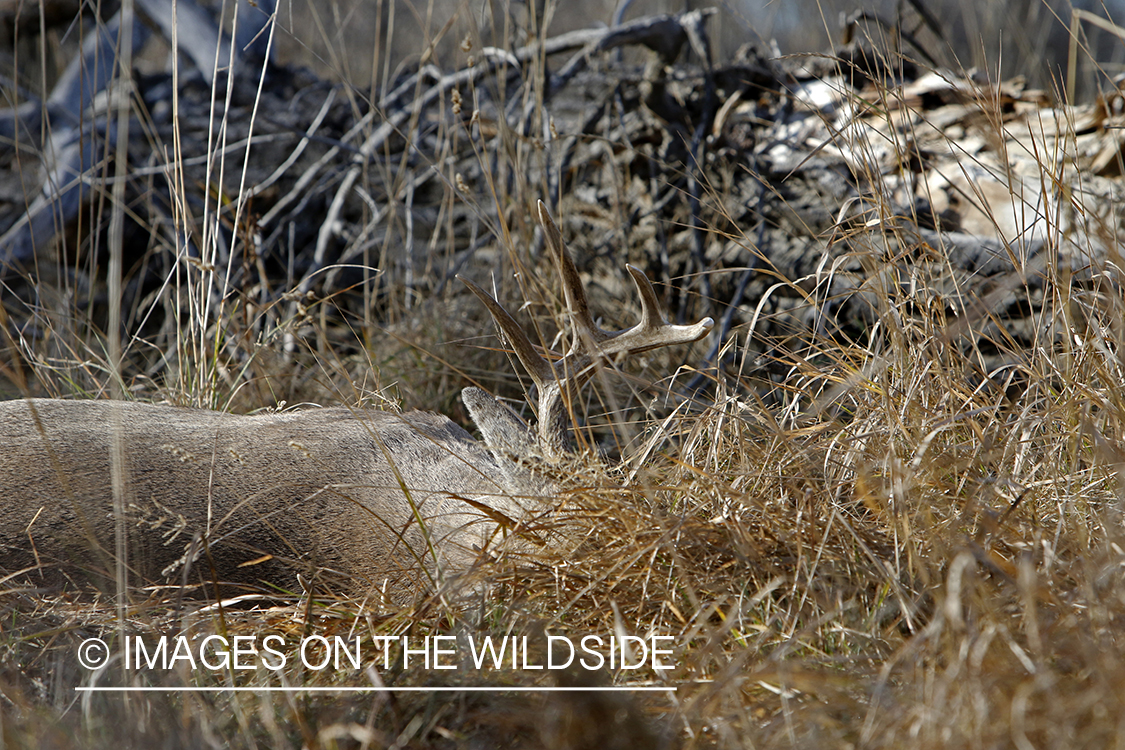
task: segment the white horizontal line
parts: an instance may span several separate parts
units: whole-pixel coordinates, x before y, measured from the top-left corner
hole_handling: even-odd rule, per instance
[[[496,686],[457,687],[453,686],[405,686],[383,687],[364,686],[356,687],[285,687],[281,686],[195,687],[161,687],[151,686],[129,687],[98,687],[80,686],[75,688],[75,692],[161,692],[165,693],[186,692],[284,692],[288,693],[319,692],[348,693],[395,692],[661,692],[676,692],[678,687],[644,686],[560,687],[512,686],[508,687]]]

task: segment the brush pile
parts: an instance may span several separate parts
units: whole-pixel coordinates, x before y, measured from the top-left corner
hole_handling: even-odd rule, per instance
[[[509,50],[463,46],[465,67],[450,72],[423,63],[384,92],[364,92],[317,79],[307,71],[268,64],[270,16],[247,13],[234,50],[222,31],[190,2],[178,11],[199,26],[177,72],[133,79],[123,255],[129,335],[153,335],[165,319],[152,305],[156,292],[200,272],[217,274],[213,295],[235,295],[283,320],[298,313],[295,291],[332,299],[335,314],[369,322],[393,322],[396,311],[450,293],[454,273],[491,267],[501,279],[516,271],[502,247],[535,231],[528,200],[541,195],[555,205],[597,291],[616,301],[626,296],[626,260],[658,280],[672,279],[664,300],[681,320],[709,313],[724,322],[703,363],[731,364],[719,351],[736,334],[757,358],[738,365],[738,373],[768,392],[790,372],[784,353],[829,339],[868,346],[886,331],[879,318],[938,315],[950,331],[948,343],[973,355],[983,380],[1003,369],[1025,370],[1021,350],[1062,344],[1064,320],[1044,314],[1046,297],[1061,293],[1084,320],[1116,276],[1102,272],[1118,243],[1123,106],[1117,92],[1081,108],[1051,108],[1044,93],[978,76],[926,73],[857,45],[834,58],[769,59],[748,45],[729,63],[711,60],[706,11],[641,19],[615,28],[574,32]],[[112,72],[119,16],[87,34],[86,45],[43,104],[33,100],[0,114],[0,165],[6,172],[0,197],[0,261],[10,288],[22,279],[72,288],[85,305],[104,306],[117,102],[124,95]],[[171,10],[163,1],[147,0],[141,6],[171,39]],[[31,314],[15,313],[25,335],[36,336]],[[1066,290],[1044,284],[1055,271],[1067,274]],[[132,32],[138,49],[150,33],[138,22]],[[617,65],[625,47],[641,64]],[[542,238],[535,237],[527,262],[537,261]]]

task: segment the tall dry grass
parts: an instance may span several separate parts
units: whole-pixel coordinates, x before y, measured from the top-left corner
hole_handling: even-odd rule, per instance
[[[802,350],[771,349],[788,378],[771,394],[759,393],[735,368],[705,371],[705,396],[624,412],[661,372],[609,378],[586,406],[596,417],[586,437],[622,460],[583,465],[561,497],[558,528],[576,542],[566,556],[548,547],[510,567],[482,573],[474,593],[456,601],[424,597],[406,611],[372,611],[367,603],[324,596],[203,605],[155,592],[132,594],[122,623],[110,600],[8,588],[0,598],[0,742],[9,747],[437,747],[539,745],[550,747],[1110,747],[1123,739],[1125,568],[1121,523],[1125,475],[1122,301],[1116,250],[1084,288],[1062,273],[1043,279],[1043,338],[1024,348],[998,338],[994,346],[1015,364],[989,371],[963,332],[990,322],[917,303],[938,289],[872,286],[880,324],[863,340],[821,340]],[[125,393],[210,408],[246,410],[300,401],[365,401],[435,409],[462,418],[455,391],[473,381],[514,397],[521,391],[484,318],[456,289],[427,300],[408,288],[364,288],[324,299],[295,289],[271,297],[254,288],[227,293],[222,239],[233,237],[220,204],[235,206],[245,195],[208,187],[212,202],[199,218],[185,207],[176,220],[202,238],[200,259],[176,255],[158,292],[119,312],[126,321],[157,320],[137,338],[125,338]],[[523,635],[607,633],[675,635],[675,668],[670,675],[602,673],[596,679],[674,685],[675,694],[282,694],[259,692],[78,695],[72,689],[93,679],[75,664],[75,649],[88,636],[121,634]],[[548,344],[564,323],[554,275],[535,267],[533,224],[523,212],[543,186],[522,176],[551,168],[527,142],[496,140],[478,146],[484,173],[504,176],[462,189],[448,174],[443,200],[470,205],[495,239],[492,259],[503,300],[521,299]],[[7,340],[2,372],[19,392],[100,396],[112,376],[101,306],[63,278],[30,305],[6,298],[9,320],[30,321],[42,335]],[[149,685],[207,687],[554,684],[520,669],[450,677],[420,668],[309,673],[294,666],[277,673],[173,672],[127,678]],[[113,665],[96,679],[110,685],[126,681]],[[735,328],[726,345],[737,354],[747,332]],[[564,672],[557,682],[572,685],[585,676]],[[388,184],[410,178],[404,161]]]

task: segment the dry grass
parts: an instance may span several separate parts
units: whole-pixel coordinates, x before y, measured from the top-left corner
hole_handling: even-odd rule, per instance
[[[1125,553],[1121,519],[1125,497],[1125,331],[1118,255],[1110,255],[1085,289],[1061,273],[1043,280],[1045,330],[1062,331],[1028,347],[996,346],[1017,365],[986,373],[965,329],[984,330],[990,321],[917,305],[938,289],[870,286],[882,325],[863,344],[835,339],[769,351],[788,378],[766,395],[732,369],[705,371],[707,396],[664,403],[631,386],[656,380],[669,360],[654,359],[636,380],[610,379],[591,396],[589,439],[623,461],[580,465],[562,493],[554,529],[571,543],[479,570],[478,586],[460,600],[423,596],[403,612],[372,611],[367,603],[321,595],[209,605],[165,592],[136,592],[122,623],[111,600],[8,588],[0,592],[0,747],[630,747],[1097,748],[1125,742]],[[437,410],[465,422],[455,393],[471,382],[514,397],[521,393],[483,315],[458,289],[420,300],[413,289],[353,289],[323,298],[292,292],[263,305],[257,289],[220,296],[217,230],[201,261],[178,265],[179,285],[143,302],[161,313],[141,338],[128,340],[121,384],[131,396],[240,411],[298,402],[371,402]],[[122,674],[116,663],[96,677],[100,684],[182,686],[580,685],[587,681],[675,685],[675,694],[215,693],[77,694],[93,677],[76,665],[76,647],[88,637],[175,634],[355,636],[526,635],[540,656],[545,634],[674,635],[675,669],[663,678],[649,670],[547,675],[518,669],[440,673],[420,667],[236,672],[177,671]],[[34,308],[6,299],[9,318],[32,322],[44,335],[7,341],[2,372],[20,392],[68,395],[103,394],[112,375],[99,307],[78,305],[62,282],[59,299]],[[530,177],[476,184],[466,196],[449,179],[443,201],[471,203],[494,234],[502,300],[522,299],[550,344],[563,310],[552,273],[535,272],[533,228],[524,214],[540,187]],[[496,163],[513,175],[535,174],[542,165],[531,148],[498,140],[477,154],[486,175]],[[745,330],[734,329],[727,346],[745,343]]]

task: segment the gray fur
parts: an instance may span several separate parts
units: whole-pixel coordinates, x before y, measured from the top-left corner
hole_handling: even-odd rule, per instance
[[[105,585],[113,581],[114,522],[109,477],[112,424],[120,424],[125,456],[128,557],[131,583],[179,582],[193,537],[202,540],[188,580],[211,580],[211,565],[219,580],[295,587],[295,571],[343,574],[353,588],[385,590],[399,601],[476,562],[484,549],[498,549],[503,538],[495,518],[463,497],[517,522],[540,504],[545,485],[514,464],[501,470],[493,454],[445,416],[421,412],[401,414],[336,407],[247,416],[130,402],[46,400],[0,402],[5,449],[0,454],[0,484],[5,490],[0,509],[0,566],[9,573],[32,566],[31,582],[57,583],[65,574]],[[495,419],[484,406],[482,421],[494,426]],[[242,566],[269,554],[269,561]]]

